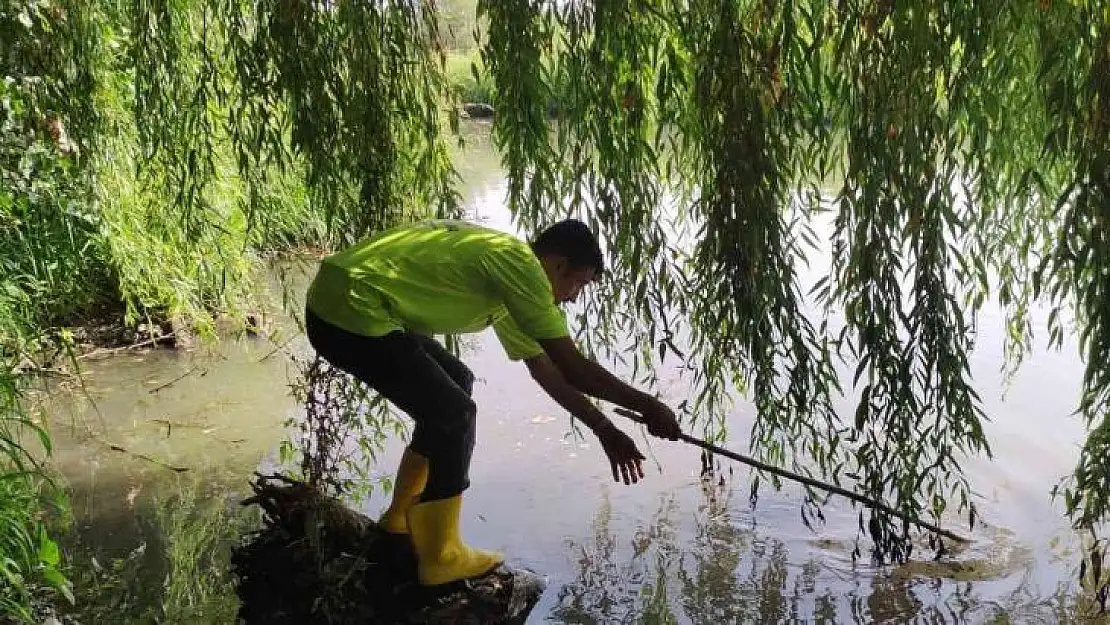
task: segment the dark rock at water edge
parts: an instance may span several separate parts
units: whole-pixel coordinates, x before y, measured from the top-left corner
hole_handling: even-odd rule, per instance
[[[462,106],[463,111],[467,117],[474,119],[489,119],[494,117],[495,113],[494,107],[488,104],[482,103],[464,103]]]
[[[264,527],[235,549],[231,557],[241,602],[240,617],[247,625],[324,624],[402,624],[425,623],[480,624],[523,624],[544,590],[544,581],[533,573],[502,566],[484,577],[435,588],[424,588],[415,581],[415,562],[410,546],[381,531],[373,521],[300,482],[274,476],[258,476],[252,485],[256,495],[242,503],[260,506],[264,512]]]

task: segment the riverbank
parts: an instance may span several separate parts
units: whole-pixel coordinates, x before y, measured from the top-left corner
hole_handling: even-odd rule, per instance
[[[459,104],[461,113],[468,118],[476,120],[489,120],[496,116],[495,104],[497,96],[492,78],[482,61],[479,50],[473,49],[451,51],[446,54],[445,75],[450,91]],[[544,106],[549,116],[554,119],[558,118],[561,103],[566,101],[568,87],[563,85],[552,85]]]
[[[188,612],[195,599],[217,591],[200,592],[191,585],[228,587],[228,557],[211,567],[212,575],[172,572],[194,558],[178,550],[214,553],[232,545],[248,526],[234,502],[242,482],[180,445],[186,432],[201,438],[193,444],[224,447],[216,455],[234,465],[234,474],[247,477],[280,441],[283,419],[270,425],[271,435],[250,443],[248,433],[227,435],[200,410],[191,415],[155,414],[124,424],[113,420],[120,412],[129,413],[158,398],[192,392],[192,383],[209,375],[209,367],[197,364],[232,346],[252,345],[261,352],[256,360],[273,359],[297,328],[281,309],[283,286],[275,267],[296,267],[296,259],[314,258],[311,253],[259,260],[251,301],[259,303],[239,311],[213,311],[189,321],[153,313],[138,323],[127,318],[123,302],[106,302],[61,320],[36,336],[24,335],[18,350],[6,352],[6,379],[19,382],[18,391],[7,395],[0,432],[20,445],[0,453],[0,484],[6,493],[0,505],[0,517],[7,529],[0,534],[5,553],[24,553],[22,594],[10,594],[10,584],[0,590],[0,617],[39,623],[50,610],[83,623],[113,622],[111,609],[138,623],[142,614],[131,609],[161,610],[163,622],[175,622],[165,615]],[[88,526],[113,527],[145,538],[122,549],[87,538]],[[132,390],[141,401],[128,408],[112,400],[114,389],[128,382],[118,374],[122,363],[138,377]],[[150,577],[166,577],[166,600],[134,591]],[[24,528],[26,549],[21,550],[4,538],[16,527]],[[214,506],[212,496],[219,483],[230,505]],[[158,371],[157,362],[173,373],[150,379],[143,374]],[[106,474],[99,466],[118,467]],[[201,400],[211,395],[202,391],[195,396]],[[170,588],[185,584],[180,594]],[[187,547],[194,538],[203,544]],[[192,616],[177,622],[193,623]],[[214,617],[212,624],[228,622]]]

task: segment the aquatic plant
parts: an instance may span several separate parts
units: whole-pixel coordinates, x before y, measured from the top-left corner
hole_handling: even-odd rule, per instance
[[[40,422],[20,404],[20,399],[31,380],[31,376],[14,368],[11,359],[0,359],[0,555],[0,615],[24,622],[32,622],[36,605],[51,600],[63,601],[72,600],[71,584],[64,573],[60,550],[52,535],[51,521],[64,517],[65,501],[58,494],[49,472],[40,463],[40,447],[49,453],[51,440]],[[12,349],[12,344],[0,341],[0,349]]]

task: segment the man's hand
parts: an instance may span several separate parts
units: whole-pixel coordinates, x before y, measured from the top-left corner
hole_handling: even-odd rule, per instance
[[[545,351],[547,361],[559,370],[563,379],[580,392],[638,412],[653,435],[676,441],[682,433],[674,412],[667,406],[653,397],[635,389],[618,379],[597,363],[586,358],[581,354],[573,340],[568,337],[538,340]]]
[[[611,464],[614,480],[618,482],[623,481],[626,485],[636,483],[644,477],[642,461],[646,458],[638,449],[630,437],[610,422],[600,425],[595,432]]]
[[[682,433],[676,416],[670,407],[658,400],[653,398],[642,408],[641,415],[651,434],[658,437],[676,441]]]

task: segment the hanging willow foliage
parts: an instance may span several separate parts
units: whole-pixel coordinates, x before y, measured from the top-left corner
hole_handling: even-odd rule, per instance
[[[1007,314],[1006,369],[1011,374],[1032,347],[1033,309],[1047,305],[1052,345],[1075,330],[1087,369],[1078,409],[1091,431],[1071,481],[1062,492],[1075,526],[1095,530],[1110,514],[1110,164],[1110,9],[1095,2],[1024,0],[965,3],[840,0],[670,0],[566,2],[483,0],[476,11],[485,26],[479,54],[494,92],[493,137],[508,175],[508,205],[528,232],[564,214],[584,217],[603,235],[613,272],[584,305],[589,348],[629,361],[638,376],[653,382],[661,366],[677,363],[691,375],[692,395],[680,402],[688,422],[719,431],[734,389],[749,394],[757,410],[751,446],[758,457],[827,480],[844,481],[915,516],[976,518],[974,503],[959,461],[990,450],[969,368],[978,312],[990,302]],[[341,245],[403,218],[459,215],[455,178],[445,145],[458,121],[447,85],[434,1],[130,0],[125,2],[39,3],[40,13],[65,6],[73,53],[76,69],[60,77],[66,96],[51,103],[92,158],[76,162],[100,181],[121,127],[134,136],[133,184],[181,219],[182,228],[161,226],[180,245],[230,254],[220,233],[236,220],[265,233],[281,224],[285,184],[305,188],[311,212],[324,218],[323,244]],[[867,511],[859,516],[881,557],[905,557],[907,528]],[[133,84],[129,126],[97,112],[97,94],[125,92]],[[108,32],[127,41],[125,57],[75,39]],[[813,285],[803,285],[803,265],[826,261],[830,271]],[[94,214],[113,215],[112,197],[98,193]],[[834,409],[844,395],[856,401],[854,412]],[[813,492],[802,515],[821,514]],[[1104,557],[1097,541],[1089,563]]]
[[[1011,374],[1031,345],[1030,309],[1039,297],[1051,302],[1050,340],[1061,343],[1065,308],[1075,304],[1088,372],[1080,409],[1093,428],[1066,502],[1078,526],[1092,528],[1107,516],[1105,379],[1100,337],[1102,301],[1097,210],[1105,210],[1106,142],[1106,33],[1110,12],[1092,4],[1034,2],[932,3],[862,2],[597,2],[587,3],[479,3],[490,29],[482,58],[497,87],[495,134],[510,176],[509,206],[527,227],[564,212],[583,214],[605,234],[615,275],[586,305],[609,338],[630,337],[636,365],[659,363],[681,328],[697,392],[687,412],[695,421],[719,415],[728,388],[748,388],[759,410],[751,441],[759,455],[828,477],[852,476],[866,492],[916,514],[962,513],[975,525],[975,506],[958,460],[989,449],[969,368],[977,311],[994,298],[1008,315],[1007,360]],[[832,272],[809,293],[825,314],[812,320],[794,268],[816,248],[812,222],[827,210],[834,214]],[[876,515],[866,520],[880,556],[906,556],[905,528]],[[854,416],[838,419],[831,406],[842,387],[831,366],[841,360],[855,371],[849,382],[859,397]],[[543,119],[539,106],[550,93],[563,94],[558,121]]]

